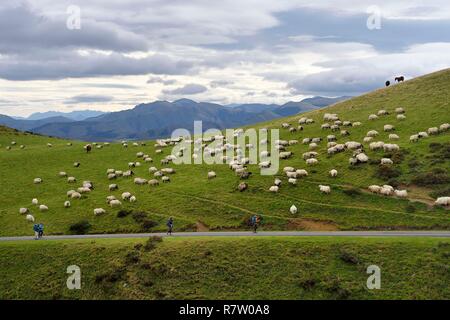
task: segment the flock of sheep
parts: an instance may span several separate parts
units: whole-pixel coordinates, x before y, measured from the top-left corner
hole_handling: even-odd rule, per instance
[[[232,157],[223,155],[222,158],[240,179],[248,179],[252,173],[248,171],[249,158],[244,157],[245,152],[240,145],[228,143],[223,135],[218,135],[189,140],[182,137],[157,140],[155,146],[155,154],[163,153],[163,148],[183,144],[178,150],[176,154],[171,154],[161,159],[161,165],[166,166],[185,153],[186,149],[193,147],[192,159],[198,158],[202,150],[205,156],[214,156],[219,155],[228,150],[232,150],[236,155]],[[369,159],[364,150],[366,145],[373,151],[382,150],[386,152],[395,152],[401,148],[396,144],[373,140],[380,134],[375,130],[369,130],[362,142],[354,141],[348,141],[344,143],[337,143],[338,138],[336,134],[330,134],[326,136],[327,148],[327,155],[332,156],[338,153],[348,151],[352,154],[348,161],[349,165],[355,165],[367,163]],[[339,133],[341,137],[350,136],[349,128],[361,126],[361,122],[342,121],[337,114],[325,113],[323,117],[324,123],[320,126],[322,130],[328,130]],[[167,183],[171,181],[170,176],[176,173],[175,169],[168,167],[158,169],[152,165],[148,171],[154,177],[150,179],[135,177],[133,182],[137,185],[143,185],[158,186],[160,182]],[[319,163],[319,154],[316,150],[324,138],[320,137],[307,137],[302,139],[302,144],[308,145],[309,151],[301,155],[307,166],[313,166]],[[373,193],[388,196],[396,196],[400,198],[408,198],[408,190],[398,190],[389,185],[371,185],[367,189]],[[143,165],[140,161],[128,162],[127,170],[106,169],[106,179],[115,180],[122,178],[128,178],[134,175],[133,168]],[[276,140],[274,144],[279,153],[279,158],[283,160],[293,157],[293,151],[286,150],[291,146],[298,144],[299,140]],[[297,185],[299,179],[308,176],[308,172],[304,169],[297,169],[289,166],[283,168],[283,172],[287,178],[288,184]],[[83,194],[90,193],[95,189],[92,181],[83,181],[82,185],[75,190],[69,190],[65,195],[72,200],[81,199]],[[432,127],[425,131],[410,136],[410,141],[415,142],[430,135],[437,135],[450,129],[450,124],[445,123],[437,127]],[[312,125],[316,122],[312,118],[302,117],[298,121],[298,126],[294,127],[288,123],[281,123],[282,129],[286,129],[290,132],[302,131],[305,125]],[[262,151],[259,155],[261,160],[258,164],[260,168],[268,168],[272,165],[269,159],[270,151]],[[382,130],[389,133],[388,140],[399,140],[399,135],[393,133],[395,126],[391,124],[385,124]],[[120,207],[123,203],[113,195],[108,195],[105,202],[111,207]],[[369,121],[375,121],[389,114],[387,110],[380,110],[375,114],[368,115]],[[136,153],[136,158],[146,163],[153,163],[153,158],[141,151]],[[277,177],[267,191],[277,193],[281,187],[282,181]],[[121,201],[136,202],[137,198],[129,192],[122,192]],[[406,119],[405,110],[401,108],[395,108],[396,118],[399,122]],[[434,202],[438,205],[450,206],[450,197],[440,197]],[[68,176],[66,172],[59,172],[59,177],[67,179],[67,183],[72,184],[76,183],[76,177]],[[27,221],[35,221],[28,208],[19,208],[20,214],[26,214]],[[110,143],[98,144],[94,143],[83,147],[89,152],[94,145],[99,150]],[[319,185],[319,192],[326,194],[331,194],[331,187],[327,185]],[[33,199],[32,204],[37,206],[41,212],[49,209],[45,204],[39,204],[38,199]],[[393,160],[389,158],[381,158],[380,164],[386,166],[394,165]],[[245,182],[241,182],[237,188],[240,192],[246,190],[249,185]],[[111,183],[108,188],[110,192],[120,189],[117,183]],[[96,215],[104,214],[106,210],[102,208],[95,208],[92,212]],[[217,177],[215,171],[208,171],[206,179],[213,179]],[[335,168],[329,171],[330,178],[337,177],[338,172]],[[244,133],[244,129],[236,129],[233,136],[238,137]],[[288,211],[295,214],[298,209],[293,204]],[[145,146],[145,143],[132,142],[133,147]],[[35,184],[43,183],[42,177],[33,179]],[[246,144],[244,148],[248,150],[255,148],[253,144]],[[64,203],[65,208],[71,207],[71,202],[67,199]],[[128,149],[128,142],[122,140],[122,146]],[[261,145],[267,144],[268,140],[260,140]],[[81,163],[75,162],[73,167],[79,167]],[[11,145],[17,145],[14,140]],[[53,147],[48,142],[47,147]]]

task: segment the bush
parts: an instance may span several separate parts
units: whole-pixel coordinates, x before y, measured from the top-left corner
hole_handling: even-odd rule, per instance
[[[132,214],[132,218],[138,223],[142,223],[143,222],[146,217],[147,219],[147,213],[143,212],[135,212]]]
[[[158,225],[158,223],[149,219],[145,218],[144,218],[141,224],[142,229],[146,231],[149,230],[154,227]]]
[[[418,175],[412,179],[412,183],[413,183],[420,186],[426,186],[444,184],[450,183],[450,178],[446,172],[442,173],[439,173],[430,172],[426,173],[423,173]]]
[[[91,225],[87,220],[83,220],[81,221],[70,225],[69,230],[71,233],[76,234],[86,234],[89,229],[90,229]]]
[[[387,183],[387,184],[393,186],[391,187],[397,188],[399,187],[401,183],[396,179],[390,179]]]
[[[361,194],[361,191],[357,188],[351,188],[349,189],[344,189],[343,192],[345,194],[352,197],[356,196]]]
[[[130,210],[121,210],[117,213],[117,217],[120,218],[122,218],[127,216],[131,214],[133,212]]]
[[[129,265],[130,264],[134,264],[138,262],[139,262],[140,258],[139,252],[137,251],[130,251],[125,257],[125,264]]]
[[[405,156],[405,151],[398,150],[400,151],[389,152],[384,154],[383,157],[384,158],[390,158],[394,163],[398,164],[402,162],[404,160]]]
[[[430,152],[434,153],[439,151],[443,146],[442,144],[434,142],[433,142],[429,144]]]
[[[98,283],[105,282],[112,283],[117,282],[117,281],[122,279],[125,274],[126,269],[123,267],[119,267],[109,272],[105,272],[100,274],[95,275],[95,282]]]
[[[430,196],[434,198],[442,197],[450,195],[450,187],[445,187],[438,190],[435,190],[429,193]]]
[[[374,175],[375,175],[375,177],[385,180],[393,178],[395,178],[401,175],[401,170],[395,167],[384,165],[380,165],[377,169]]]
[[[350,264],[357,264],[359,263],[359,259],[352,253],[344,249],[340,251],[339,258],[343,261]]]
[[[156,248],[157,244],[163,241],[162,237],[158,236],[151,236],[146,242],[143,248],[144,248],[145,251],[150,251]]]
[[[405,211],[408,213],[414,213],[416,210],[415,206],[411,204],[409,204],[405,207]]]

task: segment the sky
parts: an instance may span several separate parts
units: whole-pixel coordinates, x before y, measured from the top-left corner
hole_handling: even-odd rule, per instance
[[[144,102],[185,98],[222,104],[245,103],[285,103],[316,95],[329,96],[356,95],[384,86],[384,82],[402,74],[407,79],[450,67],[450,2],[446,0],[417,1],[335,0],[223,0],[219,1],[199,0],[1,0],[0,5],[0,114],[26,116],[32,113],[53,110],[68,112],[85,109],[112,111],[127,109]]]

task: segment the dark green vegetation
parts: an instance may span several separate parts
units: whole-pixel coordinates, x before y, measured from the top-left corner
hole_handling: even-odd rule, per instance
[[[278,177],[283,179],[279,194],[269,193],[268,188],[273,184],[274,176],[260,176],[256,165],[248,166],[253,175],[247,180],[248,190],[239,193],[236,188],[241,180],[225,165],[167,165],[176,169],[169,183],[161,183],[156,187],[135,185],[132,178],[119,178],[113,181],[107,180],[106,170],[110,168],[126,171],[130,161],[141,161],[142,166],[133,169],[135,177],[154,178],[147,169],[151,166],[163,168],[159,161],[170,153],[170,148],[164,148],[162,154],[155,153],[154,141],[147,141],[145,146],[123,148],[120,144],[112,144],[87,154],[83,149],[84,143],[74,141],[72,146],[67,146],[65,140],[21,133],[5,129],[0,130],[0,235],[25,235],[31,233],[32,224],[19,214],[19,207],[28,207],[38,221],[45,224],[47,234],[61,234],[78,232],[101,233],[156,231],[164,230],[167,218],[172,215],[175,220],[175,231],[188,230],[220,230],[248,228],[247,221],[252,214],[259,213],[264,217],[262,229],[269,230],[298,229],[303,230],[410,229],[450,229],[450,221],[447,210],[441,207],[432,206],[434,201],[430,196],[448,196],[449,184],[448,175],[450,171],[449,150],[450,131],[422,139],[416,143],[409,142],[410,135],[449,121],[450,99],[450,70],[445,70],[321,109],[302,114],[315,120],[314,124],[304,125],[304,130],[292,133],[285,129],[280,129],[281,139],[301,141],[305,137],[325,137],[332,132],[320,128],[324,113],[337,113],[342,120],[359,121],[363,124],[358,127],[346,127],[351,136],[343,137],[336,133],[339,143],[352,140],[361,142],[369,130],[377,130],[380,134],[374,139],[389,142],[388,133],[383,131],[384,124],[393,124],[400,140],[390,141],[400,146],[400,152],[371,151],[365,143],[369,163],[349,167],[348,158],[353,154],[349,151],[331,156],[327,156],[325,140],[318,145],[319,165],[308,168],[301,155],[308,150],[308,145],[299,144],[287,147],[295,155],[290,159],[281,161],[281,169],[286,166],[309,170],[309,176],[299,181],[297,186],[289,185],[280,169]],[[387,183],[409,191],[409,200],[371,194],[366,190],[369,185]],[[84,179],[94,182],[94,190],[79,200],[71,200],[72,207],[65,209],[66,191],[79,187]],[[112,209],[106,203],[106,196],[112,194],[119,198],[124,190],[136,195],[137,203],[123,202],[122,207]],[[281,123],[288,122],[296,126],[300,115],[260,124],[254,127],[281,128]],[[368,115],[384,108],[391,113],[374,121],[368,121]],[[77,183],[71,184],[57,175],[61,170],[77,178]],[[41,212],[30,203],[33,198],[48,206],[50,211]],[[391,157],[395,164],[390,168],[378,165],[381,157]],[[140,150],[154,159],[153,163],[144,162],[135,156]],[[396,120],[395,107],[404,107],[406,120]],[[327,195],[319,193],[318,184],[331,185],[331,194]],[[106,208],[106,214],[94,217],[93,208]],[[77,223],[88,221],[90,227],[77,231]],[[206,173],[212,169],[217,173],[217,178],[208,180]],[[120,190],[108,192],[109,183],[117,183]],[[337,169],[339,175],[332,179],[328,173],[330,169]],[[293,203],[300,210],[294,215],[288,211]],[[32,184],[35,177],[42,177],[43,183],[38,185]],[[10,151],[6,149],[13,140],[17,143]],[[72,167],[75,160],[81,164],[78,168]],[[45,146],[50,141],[54,147]],[[130,214],[119,213],[123,209]],[[75,224],[75,231],[69,229]]]
[[[450,271],[449,267],[450,243],[445,239],[416,239],[372,238],[366,239],[326,238],[264,237],[260,238],[168,238],[132,239],[14,242],[0,243],[0,264],[2,268],[2,278],[0,282],[0,299],[231,299],[450,299]],[[81,267],[82,290],[67,290],[66,285],[66,269],[70,264]],[[381,290],[368,290],[366,286],[368,276],[366,272],[368,265],[377,265],[381,270]]]

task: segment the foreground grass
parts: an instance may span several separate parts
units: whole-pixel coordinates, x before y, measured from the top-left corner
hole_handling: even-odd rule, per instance
[[[172,238],[147,245],[146,239],[118,239],[6,242],[0,243],[0,299],[6,299],[450,299],[450,259],[450,241],[446,239],[424,238],[341,238],[321,237],[307,238],[285,237],[265,237],[261,238]],[[66,268],[70,265],[79,265],[82,275],[82,290],[68,290],[66,286]],[[368,290],[366,286],[366,269],[370,264],[381,267],[381,290]]]

